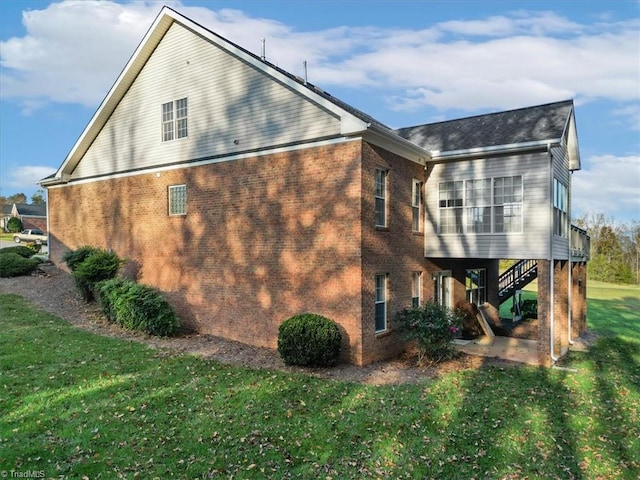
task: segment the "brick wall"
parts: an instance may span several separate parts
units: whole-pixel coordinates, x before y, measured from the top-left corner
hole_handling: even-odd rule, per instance
[[[362,285],[363,289],[362,308],[362,364],[396,355],[405,348],[405,343],[395,327],[393,320],[395,313],[405,307],[411,305],[412,295],[412,272],[422,272],[423,298],[427,297],[432,287],[424,255],[424,234],[412,232],[412,184],[413,178],[425,182],[424,167],[377,147],[364,144],[363,151],[362,184],[362,236],[363,240],[362,263]],[[388,274],[388,328],[386,332],[375,334],[375,274]],[[387,228],[376,228],[374,216],[374,177],[376,168],[387,170]]]
[[[47,231],[47,221],[46,217],[37,217],[21,216],[21,221],[24,229],[39,229],[46,233]]]
[[[127,270],[136,273],[140,282],[158,287],[165,293],[185,323],[201,332],[217,335],[251,344],[276,348],[278,324],[292,315],[308,311],[325,315],[341,324],[345,342],[345,358],[354,363],[362,363],[361,230],[361,210],[367,206],[361,200],[361,142],[354,142],[234,161],[49,189],[51,240],[51,259],[58,264],[64,251],[86,245],[111,248],[128,261]],[[167,187],[176,184],[187,185],[187,216],[170,217],[167,213]]]
[[[550,311],[551,305],[550,284],[550,277],[551,261],[539,259],[537,263],[538,295],[538,361],[541,366],[551,367],[550,331]]]
[[[577,338],[585,332],[587,328],[587,302],[586,298],[587,278],[587,270],[585,262],[572,263],[572,293],[571,297],[572,305],[572,316],[571,320],[572,330],[571,334],[573,338]]]

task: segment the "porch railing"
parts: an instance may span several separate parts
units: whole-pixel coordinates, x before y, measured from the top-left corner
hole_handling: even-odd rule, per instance
[[[586,231],[574,225],[571,225],[570,246],[570,251],[572,260],[587,261],[589,260],[590,252],[590,238]]]

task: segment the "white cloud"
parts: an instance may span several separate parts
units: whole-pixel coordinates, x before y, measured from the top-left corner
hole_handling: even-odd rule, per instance
[[[623,103],[639,98],[640,54],[638,21],[580,24],[552,12],[512,12],[500,16],[444,22],[416,30],[369,27],[342,27],[306,32],[273,20],[250,16],[239,10],[183,6],[179,1],[168,4],[208,28],[255,53],[260,54],[260,38],[267,38],[267,59],[298,75],[302,75],[302,61],[307,60],[311,82],[327,88],[334,86],[372,89],[397,109],[453,108],[471,111],[481,108],[507,108],[574,97],[580,102],[595,99],[613,99]],[[152,2],[120,4],[108,1],[72,1],[50,4],[46,9],[26,12],[22,15],[27,35],[0,42],[2,95],[23,101],[27,112],[46,102],[70,102],[93,106],[99,103],[157,14],[160,4]]]
[[[640,156],[636,155],[627,156],[601,155],[591,157],[584,161],[582,170],[575,172],[572,181],[572,204],[580,209],[573,212],[574,217],[587,212],[606,212],[611,215],[630,220],[640,220]]]
[[[26,166],[16,167],[11,169],[3,168],[5,177],[7,181],[3,186],[13,189],[36,189],[36,182],[50,175],[56,171],[56,169],[49,166],[41,166],[35,165],[31,166],[25,165]]]

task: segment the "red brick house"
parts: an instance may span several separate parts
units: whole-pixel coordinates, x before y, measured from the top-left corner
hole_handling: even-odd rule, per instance
[[[570,172],[580,168],[572,101],[482,116],[494,124],[483,132],[472,119],[394,130],[166,7],[161,12],[57,172],[40,183],[48,189],[50,257],[59,264],[64,251],[88,244],[112,249],[136,267],[139,281],[161,288],[186,323],[198,331],[274,349],[280,323],[294,314],[311,311],[334,319],[342,328],[346,360],[361,365],[397,354],[405,347],[393,324],[394,313],[405,306],[432,298],[452,306],[462,298],[497,306],[510,287],[499,293],[498,259],[534,259],[539,283],[539,363],[549,365],[566,350],[570,337],[584,330],[585,257],[578,242],[572,257],[570,217]],[[493,137],[488,133],[506,120],[518,126]],[[467,143],[452,140],[467,129],[477,132]]]

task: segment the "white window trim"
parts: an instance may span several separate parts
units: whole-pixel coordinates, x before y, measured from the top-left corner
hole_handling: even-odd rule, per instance
[[[163,143],[186,139],[189,135],[189,102],[188,95],[180,98],[161,103],[161,139]],[[178,117],[178,102],[183,100],[186,101],[186,116]],[[178,137],[179,127],[180,120],[186,120],[186,135]],[[165,105],[171,105],[171,120],[165,121],[164,118],[164,109]],[[171,138],[165,138],[164,126],[169,123],[171,121],[172,129],[172,133]]]
[[[388,328],[388,274],[376,274],[374,278],[374,323],[375,333],[378,334],[386,332]],[[384,325],[382,329],[378,329],[376,325],[376,318],[375,314],[378,305],[382,304],[384,309]],[[380,300],[378,300],[378,279],[382,277],[383,285],[383,298]]]
[[[187,212],[187,197],[186,184],[180,184],[178,185],[170,185],[168,188],[168,216],[186,216]],[[180,189],[184,189],[184,208],[177,212],[172,210],[172,198],[175,191],[180,188]]]
[[[419,233],[423,231],[423,211],[422,202],[423,204],[422,188],[423,182],[417,179],[413,179],[412,184],[412,232]],[[417,230],[416,227],[414,219],[416,214],[417,209],[417,217],[418,221]]]
[[[388,222],[388,170],[380,168],[376,168],[374,175],[374,219],[375,227],[382,228],[387,228]],[[375,204],[379,198],[384,203],[383,219],[383,224],[378,223],[378,219],[376,213],[376,209]],[[377,179],[379,171],[382,174],[383,186],[382,196],[378,195],[377,188],[378,184]]]
[[[437,201],[438,215],[437,235],[441,236],[462,235],[474,235],[478,236],[497,235],[516,235],[524,233],[525,212],[524,179],[524,174],[517,174],[513,175],[499,176],[484,178],[477,178],[462,180],[458,180],[463,182],[462,191],[462,206],[440,206],[440,193],[443,184],[452,183],[457,180],[450,180],[439,182],[438,187]],[[490,208],[491,216],[491,232],[475,232],[471,231],[468,222],[469,211],[473,208],[479,208],[478,205],[468,205],[467,196],[467,182],[480,180],[491,180],[491,204],[486,206],[480,206],[483,208]],[[520,185],[522,198],[520,202],[516,202],[497,204],[495,202],[495,181],[498,179],[511,178],[520,176]],[[520,206],[520,230],[516,231],[502,232],[496,232],[495,212],[497,207],[508,207],[511,206]],[[461,214],[461,232],[442,232],[442,212],[460,210]]]
[[[465,295],[468,301],[472,301],[469,297],[469,293],[474,291],[481,292],[485,303],[487,299],[487,281],[486,268],[474,268],[472,269],[467,269],[465,272]],[[469,272],[477,272],[479,279],[482,278],[482,284],[481,286],[479,280],[476,284],[476,288],[469,288],[466,281],[470,279]]]
[[[415,307],[413,299],[417,299],[417,303],[419,307],[422,303],[422,276],[423,278],[422,272],[412,272],[412,306]],[[417,293],[417,298],[415,295],[413,294]]]

